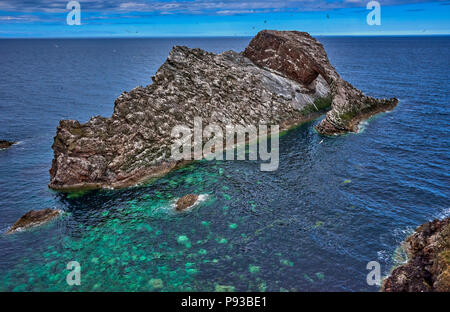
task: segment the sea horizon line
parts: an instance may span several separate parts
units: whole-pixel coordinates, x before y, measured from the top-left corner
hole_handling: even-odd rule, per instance
[[[215,38],[253,38],[253,35],[235,35],[237,36],[229,35],[213,35],[191,36],[185,36],[77,36],[69,37],[65,36],[45,37],[1,37],[0,35],[0,40],[20,39],[37,40],[67,39],[192,39]],[[337,34],[325,35],[316,35],[312,34],[313,37],[358,37],[362,38],[379,37],[442,37],[446,37],[450,36],[450,33],[446,34],[380,34],[376,34],[372,35],[368,34],[335,35]]]

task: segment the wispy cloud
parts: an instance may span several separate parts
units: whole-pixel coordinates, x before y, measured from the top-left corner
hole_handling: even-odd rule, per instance
[[[158,0],[154,1],[138,0],[79,0],[82,12],[81,16],[83,27],[73,27],[66,24],[67,6],[68,0],[0,0],[0,37],[71,37],[84,36],[88,37],[99,36],[167,36],[240,35],[247,36],[254,35],[258,30],[267,28],[280,29],[297,29],[317,34],[412,34],[423,33],[424,29],[434,34],[450,34],[450,25],[448,19],[449,1],[397,0],[378,0],[383,8],[383,24],[378,27],[369,27],[366,22],[367,9],[366,4],[371,0],[249,0]]]
[[[0,21],[20,22],[24,22],[23,21],[29,22],[37,20],[37,17],[32,15],[23,15],[19,16],[0,16]]]
[[[102,12],[150,12],[164,14],[176,13],[187,14],[237,14],[257,12],[264,10],[273,12],[294,11],[317,11],[365,6],[368,0],[280,0],[273,1],[255,0],[246,1],[230,0],[183,0],[179,1],[171,0],[166,1],[124,0],[79,0],[83,11]],[[0,0],[0,11],[17,12],[29,13],[34,12],[59,13],[66,12],[66,5],[69,0]],[[380,0],[381,5],[393,5],[417,3],[431,1],[415,0]],[[437,0],[437,2],[445,2],[442,0]]]

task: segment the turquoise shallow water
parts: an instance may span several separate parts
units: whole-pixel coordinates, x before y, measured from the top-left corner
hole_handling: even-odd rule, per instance
[[[9,150],[0,151],[0,228],[3,232],[18,218],[30,209],[55,208],[65,211],[62,217],[46,225],[21,233],[0,236],[0,290],[31,291],[110,291],[210,291],[226,289],[240,291],[374,291],[378,288],[366,284],[366,263],[373,260],[379,261],[385,276],[395,261],[393,256],[399,244],[416,226],[430,219],[449,215],[449,138],[448,73],[449,37],[401,38],[321,38],[332,62],[343,77],[370,95],[400,98],[399,106],[392,112],[381,114],[369,120],[361,133],[332,138],[321,137],[313,129],[315,120],[287,133],[280,139],[280,168],[274,172],[261,172],[258,161],[200,161],[142,186],[121,190],[65,194],[53,192],[46,187],[52,155],[51,146],[58,119],[71,118],[85,121],[92,115],[111,115],[114,100],[123,90],[149,83],[150,77],[164,60],[173,44],[185,44],[216,52],[230,49],[243,50],[249,38],[221,39],[69,40],[0,40],[0,66],[6,74],[0,77],[0,137],[21,141]],[[173,202],[186,193],[202,194],[202,201],[189,212],[174,213]],[[66,282],[68,261],[78,261],[81,266],[81,286],[69,286]]]

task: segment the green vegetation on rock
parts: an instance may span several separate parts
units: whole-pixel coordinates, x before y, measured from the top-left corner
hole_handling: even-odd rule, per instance
[[[325,97],[321,98],[317,98],[313,103],[314,104],[307,105],[301,112],[302,115],[305,116],[309,115],[313,113],[321,112],[325,112],[326,111],[331,107],[332,99],[331,97]]]

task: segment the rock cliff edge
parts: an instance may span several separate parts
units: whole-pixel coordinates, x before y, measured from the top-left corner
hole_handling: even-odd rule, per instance
[[[415,232],[407,238],[404,244],[404,248],[409,258],[408,262],[394,269],[389,277],[385,279],[382,285],[382,291],[389,292],[450,292],[450,217],[443,220],[435,220],[424,224],[417,228]]]
[[[82,124],[74,120],[61,120],[52,147],[54,151],[49,187],[60,190],[91,188],[110,188],[130,186],[149,178],[162,175],[182,164],[170,158],[170,148],[174,141],[171,132],[174,126],[181,124],[193,127],[194,117],[201,117],[204,122],[215,123],[224,128],[228,124],[240,125],[277,124],[283,130],[305,121],[313,119],[328,111],[325,118],[317,127],[319,133],[327,135],[356,131],[359,121],[374,113],[392,109],[397,103],[396,99],[376,99],[366,96],[340,77],[329,61],[322,45],[307,33],[294,31],[266,31],[257,34],[243,53],[228,51],[217,55],[198,49],[175,46],[164,63],[153,77],[153,83],[145,87],[138,87],[128,92],[123,92],[115,101],[113,115],[109,118],[97,116]]]

